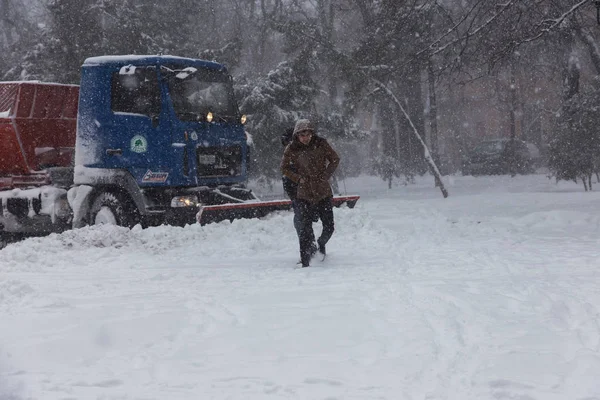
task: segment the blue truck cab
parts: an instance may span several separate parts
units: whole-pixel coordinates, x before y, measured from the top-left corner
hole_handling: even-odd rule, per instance
[[[172,56],[126,55],[87,58],[82,66],[80,85],[36,82],[0,82],[0,134],[3,144],[0,160],[0,245],[26,236],[47,234],[90,225],[110,224],[128,227],[141,226],[201,224],[244,218],[259,218],[274,211],[291,209],[291,200],[260,201],[246,186],[248,171],[248,139],[244,128],[245,118],[238,110],[231,77],[223,65],[213,62]],[[345,203],[352,208],[359,196],[337,196],[332,199],[335,207]]]
[[[165,223],[178,224],[193,223],[199,205],[252,200],[254,195],[246,188],[248,147],[244,127],[245,117],[240,114],[234,95],[232,79],[224,66],[214,62],[171,56],[103,56],[88,58],[82,65],[77,123],[75,155],[74,186],[70,201],[74,206],[74,226],[107,222],[130,227],[138,223],[149,226]]]

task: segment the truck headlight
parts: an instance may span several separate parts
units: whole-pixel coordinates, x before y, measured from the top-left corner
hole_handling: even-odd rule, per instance
[[[199,205],[198,199],[197,196],[193,195],[188,195],[184,196],[177,196],[172,198],[171,203],[171,207],[173,208],[186,207],[195,207]]]

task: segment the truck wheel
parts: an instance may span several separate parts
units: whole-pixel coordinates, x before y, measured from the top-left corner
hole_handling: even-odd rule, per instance
[[[90,209],[90,225],[111,224],[131,228],[137,224],[139,220],[137,210],[125,199],[123,197],[111,192],[101,192],[95,199]]]

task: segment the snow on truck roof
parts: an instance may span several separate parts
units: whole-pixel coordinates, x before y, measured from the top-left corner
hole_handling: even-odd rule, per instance
[[[78,85],[76,84],[66,84],[54,82],[44,82],[37,80],[25,80],[23,81],[1,81],[0,83],[1,85],[10,84],[27,84],[44,85],[48,85],[67,86],[71,86],[78,87]]]
[[[169,55],[106,55],[87,58],[84,62],[83,66],[122,65],[126,63],[137,64],[165,64],[177,62],[183,62],[187,64],[191,64],[207,68],[221,70],[226,70],[225,66],[216,62]]]

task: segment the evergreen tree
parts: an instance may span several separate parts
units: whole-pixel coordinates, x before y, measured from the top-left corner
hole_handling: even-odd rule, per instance
[[[591,175],[600,171],[600,132],[597,128],[600,124],[600,88],[596,88],[575,95],[564,104],[562,113],[557,119],[554,129],[554,133],[549,145],[549,167],[556,180],[582,180],[586,191],[592,189]]]
[[[51,20],[49,24],[43,26],[39,33],[38,42],[29,48],[22,63],[7,74],[7,78],[18,79],[35,79],[67,83],[77,83],[79,76],[79,69],[85,55],[89,53],[95,53],[100,43],[101,35],[101,28],[97,16],[97,7],[96,0],[53,0],[48,5],[48,11]]]
[[[254,175],[263,175],[269,178],[279,177],[279,163],[283,149],[279,138],[288,128],[293,127],[297,118],[306,117],[315,119],[314,100],[318,93],[318,89],[308,73],[310,57],[299,57],[291,62],[282,62],[276,68],[269,72],[266,78],[244,79],[237,86],[237,90],[241,111],[249,116],[247,130],[252,135],[254,144],[254,154],[252,158],[252,171]]]
[[[2,53],[0,60],[0,78],[6,80],[15,79],[19,79],[18,73],[21,71],[20,66],[22,60],[24,49],[33,47],[37,40],[40,30],[39,25],[36,20],[42,17],[40,10],[43,6],[39,5],[37,0],[32,0],[28,2],[24,2],[21,0],[0,0],[0,50]]]
[[[202,37],[198,35],[195,20],[210,5],[192,0],[166,0],[156,3],[139,0],[51,0],[48,6],[50,21],[40,32],[38,43],[28,50],[21,65],[10,72],[7,78],[20,79],[35,79],[68,83],[77,83],[79,79],[80,66],[86,58],[94,56],[125,54],[172,54],[191,57],[196,57],[201,50],[205,49]]]

